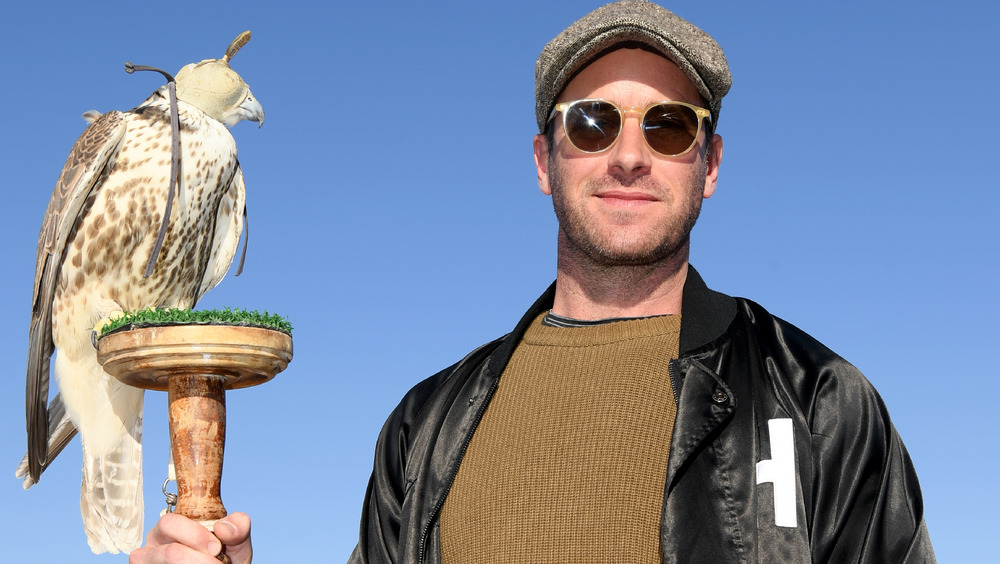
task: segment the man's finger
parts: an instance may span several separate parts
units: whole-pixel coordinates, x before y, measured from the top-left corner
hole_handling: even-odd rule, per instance
[[[218,538],[199,524],[185,517],[175,514],[165,514],[150,531],[147,537],[147,546],[156,546],[174,543],[179,543],[210,555],[217,555],[221,550],[222,544]]]
[[[164,545],[142,547],[131,552],[129,558],[129,564],[219,564],[219,560],[212,556],[177,543],[171,543]]]
[[[249,517],[245,513],[235,512],[215,523],[214,528],[215,535],[226,545],[226,553],[231,559],[234,564],[240,564],[249,563],[252,558],[252,549],[250,539],[251,524]]]

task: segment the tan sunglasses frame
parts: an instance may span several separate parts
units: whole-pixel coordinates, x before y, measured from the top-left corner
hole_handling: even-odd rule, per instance
[[[547,121],[551,121],[560,112],[563,117],[562,123],[564,132],[567,131],[566,122],[567,110],[573,106],[581,103],[596,102],[607,103],[616,109],[622,117],[621,124],[624,125],[625,119],[634,116],[639,120],[641,126],[647,112],[654,107],[662,105],[674,105],[686,107],[694,111],[698,120],[698,127],[690,145],[681,152],[672,154],[658,151],[650,145],[643,128],[643,138],[648,147],[657,154],[669,157],[676,157],[684,155],[695,146],[703,128],[703,123],[706,118],[711,122],[711,112],[704,108],[688,103],[671,100],[665,100],[652,103],[642,108],[636,107],[623,108],[617,104],[609,100],[601,98],[587,98],[578,100],[556,104],[549,116]],[[613,148],[621,134],[621,126],[611,144],[604,148],[596,151],[588,151],[581,148],[574,143],[571,137],[567,134],[567,139],[574,148],[586,154],[598,154]]]

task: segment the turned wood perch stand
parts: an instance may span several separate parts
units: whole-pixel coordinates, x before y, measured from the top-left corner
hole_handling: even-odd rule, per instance
[[[168,391],[171,450],[176,472],[178,498],[175,512],[201,523],[211,531],[213,523],[227,515],[221,496],[221,480],[226,428],[225,390],[263,384],[284,369],[292,358],[292,341],[289,335],[278,330],[234,325],[192,325],[144,326],[111,333],[98,340],[98,359],[106,371],[126,384],[145,389]]]

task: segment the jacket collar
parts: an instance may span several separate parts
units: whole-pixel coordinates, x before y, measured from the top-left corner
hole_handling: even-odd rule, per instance
[[[736,302],[734,298],[709,289],[695,268],[689,265],[682,296],[682,316],[680,342],[680,351],[682,355],[708,344],[723,334],[736,315]],[[548,288],[533,304],[493,355],[490,361],[490,369],[497,374],[502,372],[513,351],[535,318],[553,307],[556,283],[554,281]]]
[[[689,265],[682,298],[682,314],[680,344],[680,354],[684,355],[713,341],[726,332],[736,315],[736,300],[729,296],[709,289],[695,268]]]

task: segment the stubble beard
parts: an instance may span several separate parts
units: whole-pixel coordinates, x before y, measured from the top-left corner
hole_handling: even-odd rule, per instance
[[[579,268],[588,266],[598,269],[631,270],[635,268],[646,270],[672,264],[677,265],[687,261],[690,235],[700,213],[707,166],[705,159],[699,159],[696,167],[678,190],[671,190],[655,185],[650,177],[643,177],[630,184],[647,183],[652,193],[673,198],[687,198],[687,205],[682,212],[665,220],[655,233],[636,236],[626,239],[619,234],[604,233],[599,225],[582,205],[575,205],[567,200],[564,189],[562,172],[556,160],[549,161],[549,180],[552,191],[553,203],[560,230],[560,254],[565,255],[561,260],[572,260]],[[610,176],[588,181],[587,193],[593,193],[597,188],[618,187],[625,184]]]

